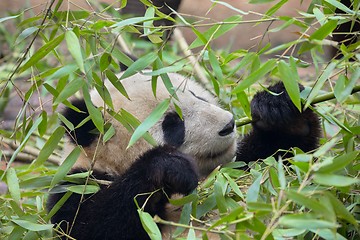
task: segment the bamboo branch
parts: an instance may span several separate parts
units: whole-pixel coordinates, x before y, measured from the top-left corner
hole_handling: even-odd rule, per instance
[[[334,99],[335,99],[335,95],[334,92],[330,92],[319,96],[315,98],[312,102],[312,104],[314,104],[327,101]],[[240,127],[247,124],[251,123],[252,120],[250,118],[246,117],[242,118],[241,118],[237,120],[236,121],[236,126],[239,127]],[[353,94],[357,92],[360,92],[360,85],[356,86],[355,86],[352,91],[351,94]]]

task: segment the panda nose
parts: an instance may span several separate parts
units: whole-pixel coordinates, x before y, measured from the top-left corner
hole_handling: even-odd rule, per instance
[[[235,121],[233,118],[228,124],[226,124],[224,128],[220,131],[219,132],[218,134],[223,137],[224,136],[226,136],[230,134],[234,131]]]

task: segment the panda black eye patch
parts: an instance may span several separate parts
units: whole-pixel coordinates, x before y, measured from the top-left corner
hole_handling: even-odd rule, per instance
[[[176,112],[170,112],[166,114],[162,123],[162,127],[164,139],[166,143],[174,147],[179,147],[184,143],[185,135],[185,124],[183,120],[182,120]]]
[[[188,91],[195,97],[205,102],[209,102],[207,100],[203,98],[198,96],[193,92],[190,90]]]

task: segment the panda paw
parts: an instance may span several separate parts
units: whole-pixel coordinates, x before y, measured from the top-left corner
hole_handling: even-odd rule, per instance
[[[253,122],[254,127],[266,131],[277,131],[288,130],[287,128],[295,123],[301,125],[304,123],[300,122],[301,117],[301,113],[292,102],[284,87],[283,83],[280,82],[276,84],[269,87],[268,89],[270,92],[266,91],[262,91],[256,94],[253,99],[251,103],[251,111]],[[304,88],[300,85],[301,90]]]
[[[193,159],[189,156],[180,152],[174,148],[169,146],[162,146],[151,150],[144,155],[145,161],[149,161],[151,163],[147,170],[148,178],[156,188],[163,188],[165,192],[169,195],[177,193],[186,195],[190,193],[197,187],[198,183],[198,172]]]

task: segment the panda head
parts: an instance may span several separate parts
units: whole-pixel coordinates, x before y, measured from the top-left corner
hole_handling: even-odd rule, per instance
[[[179,100],[172,99],[182,110],[182,120],[172,104],[163,116],[149,131],[159,145],[172,145],[180,151],[193,157],[197,163],[200,175],[205,176],[219,165],[232,161],[236,151],[236,141],[235,124],[233,116],[230,112],[226,111],[221,108],[213,95],[196,83],[181,75],[173,73],[169,75]],[[153,147],[142,138],[129,148],[127,147],[131,134],[120,122],[109,115],[104,115],[105,121],[110,122],[116,131],[114,136],[104,144],[98,136],[91,133],[95,126],[90,120],[69,134],[70,138],[65,145],[65,152],[70,152],[76,144],[82,145],[84,150],[73,168],[89,169],[91,165],[96,170],[112,175],[122,174],[140,155]],[[124,109],[142,121],[146,118],[159,103],[170,96],[161,80],[157,81],[156,98],[152,90],[151,77],[140,74],[136,74],[121,81],[131,99],[125,97],[110,83],[106,81],[105,85],[111,96],[115,112],[119,112]],[[75,127],[88,116],[84,100],[75,100],[72,104],[80,109],[80,113],[67,108],[63,114]],[[93,90],[91,94],[91,100],[96,107],[106,106],[97,91]]]

